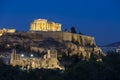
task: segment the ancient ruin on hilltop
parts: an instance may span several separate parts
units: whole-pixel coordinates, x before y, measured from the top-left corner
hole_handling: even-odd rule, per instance
[[[91,55],[92,57],[93,55],[96,60],[97,61],[101,60],[101,56],[104,56],[104,54],[101,49],[96,44],[94,37],[81,34],[72,33],[68,32],[65,32],[61,30],[61,24],[56,23],[54,22],[50,22],[44,19],[37,19],[31,24],[30,31],[26,32],[22,32],[8,33],[3,34],[0,40],[3,45],[8,45],[10,46],[5,46],[5,48],[13,49],[16,48],[19,52],[24,51],[32,52],[34,53],[38,53],[38,55],[50,50],[50,49],[55,50],[58,52],[57,54],[69,56],[78,55],[76,56],[81,57],[82,60],[87,60],[91,59]],[[56,58],[62,58],[58,56],[55,58],[52,57],[48,58],[49,55],[48,54],[44,55],[47,57],[39,58],[41,57],[39,56],[35,57],[34,59],[29,57],[22,58],[19,54],[15,53],[13,56],[13,54],[11,55],[15,58],[11,57],[11,64],[14,65],[19,65],[24,66],[28,65],[33,67],[34,68],[61,68],[58,64],[58,59]],[[63,60],[63,64],[61,65],[64,65],[64,63],[68,63],[67,62]],[[56,54],[54,51],[53,54],[57,55]],[[38,58],[36,57],[40,57]],[[15,55],[17,56],[14,56]]]

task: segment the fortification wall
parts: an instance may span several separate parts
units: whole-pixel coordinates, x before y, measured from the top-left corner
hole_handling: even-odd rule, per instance
[[[46,31],[48,32],[42,31],[38,32],[28,32],[14,33],[14,35],[24,36],[29,37],[29,38],[34,40],[41,41],[45,39],[52,38],[58,41],[62,41],[60,42],[65,41],[73,41],[78,43],[83,46],[96,46],[95,40],[94,37],[84,35],[80,34],[76,34],[68,32],[61,32],[57,31],[59,32]]]
[[[65,41],[72,41],[72,34],[67,32],[62,32],[64,42]]]
[[[30,32],[27,34],[32,35],[34,34],[34,38],[35,36],[37,37],[35,39],[39,38],[37,39],[43,39],[52,38],[59,41],[73,41],[77,42],[81,45],[86,46],[91,45],[92,46],[96,46],[95,40],[94,37],[84,35],[71,33],[67,32],[52,32],[48,31],[50,32],[46,32],[42,31],[44,32],[40,31],[42,32]]]

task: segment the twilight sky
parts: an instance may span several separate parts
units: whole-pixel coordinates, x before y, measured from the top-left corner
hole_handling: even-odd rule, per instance
[[[98,45],[102,45],[118,41],[120,41],[120,36],[119,38],[120,32],[120,0],[0,0],[0,28],[6,27],[7,28],[15,28],[20,31],[25,31],[29,30],[30,26],[30,23],[35,19],[42,18],[47,19],[50,21],[52,21],[57,22],[62,24],[62,29],[64,30],[65,28],[70,29],[71,26],[75,26],[78,32],[80,31],[84,34],[94,36]]]

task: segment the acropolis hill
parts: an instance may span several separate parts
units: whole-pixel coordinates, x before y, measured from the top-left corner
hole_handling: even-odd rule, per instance
[[[39,42],[44,41],[48,39],[54,39],[55,41],[62,42],[77,42],[80,47],[86,47],[97,48],[97,45],[96,45],[94,37],[85,35],[79,34],[68,32],[67,32],[62,31],[61,27],[62,28],[60,23],[51,22],[45,19],[38,19],[36,20],[35,20],[31,23],[30,30],[29,32],[22,32],[8,33],[6,32],[2,37],[8,36],[7,38],[8,42],[14,41],[15,40],[14,37],[11,38],[13,39],[9,39],[10,36],[19,36],[22,38],[27,37],[29,39],[31,40],[29,41],[33,41],[33,43],[35,42]],[[19,41],[18,39],[17,43]],[[28,43],[31,44],[32,44],[32,43]],[[22,41],[21,42],[22,44]]]
[[[85,46],[90,45],[91,46],[95,45],[94,46],[96,45],[94,39],[94,37],[88,36],[77,34],[75,34],[67,32],[62,32],[61,29],[62,31],[61,26],[61,24],[53,22],[50,22],[45,19],[36,19],[38,20],[34,20],[34,21],[31,25],[31,27],[30,31],[32,32],[28,33],[29,36],[33,35],[31,36],[37,37],[34,39],[38,40],[47,39],[48,38],[52,38],[58,41],[70,41],[74,40],[74,41],[79,43],[80,45]],[[40,37],[39,38],[39,39],[36,38]],[[40,32],[35,32],[38,31]]]
[[[32,22],[30,27],[30,31],[26,32],[20,32],[10,33],[6,32],[0,37],[0,41],[3,45],[7,45],[5,47],[10,49],[14,49],[15,47],[19,52],[25,51],[32,52],[39,57],[39,54],[42,54],[48,52],[48,50],[53,50],[57,51],[58,59],[61,59],[63,55],[70,56],[76,55],[82,58],[82,60],[88,60],[92,57],[90,56],[94,56],[97,61],[101,60],[101,56],[104,56],[104,54],[100,48],[96,45],[94,37],[81,34],[72,33],[70,32],[66,32],[62,31],[60,23],[50,22],[48,20],[44,19],[37,19]],[[63,60],[62,63],[63,67],[65,65],[66,61]],[[14,62],[14,59],[13,61],[14,65],[19,63],[18,62]],[[56,60],[54,63],[57,64],[57,59]],[[49,65],[53,64],[50,61]],[[26,65],[27,64],[23,64],[21,65]],[[19,64],[20,66],[21,64],[21,63]],[[50,66],[51,67],[53,68],[54,67]],[[38,58],[37,60],[38,63]],[[37,63],[35,64],[37,65]],[[57,66],[59,65],[55,65]],[[39,66],[35,66],[37,67]],[[44,65],[43,67],[45,67]],[[38,54],[35,54],[36,53]],[[47,63],[46,64],[47,66]]]

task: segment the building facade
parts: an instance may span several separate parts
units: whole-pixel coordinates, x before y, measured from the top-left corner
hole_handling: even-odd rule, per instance
[[[13,53],[11,55],[10,64],[14,66],[18,65],[24,68],[26,67],[27,69],[31,69],[29,68],[33,69],[38,68],[53,69],[58,68],[59,69],[63,69],[60,65],[60,64],[57,58],[57,54],[56,50],[48,50],[47,54],[44,55],[44,56],[37,58],[39,57],[34,57],[34,55],[33,54],[29,56],[25,56],[24,54],[17,54],[15,49],[14,51],[13,49]]]
[[[5,33],[15,33],[16,31],[16,29],[10,29],[2,28],[4,29],[0,29],[0,36],[1,36]]]
[[[53,22],[50,22],[45,19],[36,19],[38,20],[33,20],[35,21],[31,23],[30,31],[61,31],[61,24]]]

